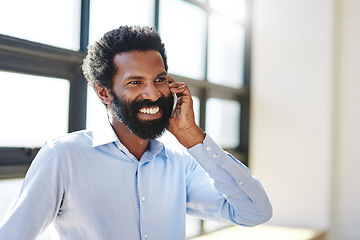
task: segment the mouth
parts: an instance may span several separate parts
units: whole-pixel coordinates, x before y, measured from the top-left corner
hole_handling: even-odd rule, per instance
[[[162,114],[161,110],[159,106],[153,106],[151,107],[144,107],[140,109],[139,110],[139,116],[138,114],[139,119],[143,120],[144,121],[148,121],[155,120],[161,118]]]
[[[157,106],[153,107],[151,107],[149,108],[145,107],[140,109],[139,112],[143,114],[155,115],[156,114],[160,112],[160,108]]]

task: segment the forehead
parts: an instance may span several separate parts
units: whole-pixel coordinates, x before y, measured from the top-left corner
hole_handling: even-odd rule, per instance
[[[153,72],[157,72],[157,74],[161,71],[165,71],[164,63],[160,53],[154,50],[140,51],[134,50],[133,51],[118,53],[120,54],[115,55],[114,60],[115,67],[117,71],[117,74],[126,75],[135,73],[139,74],[141,73],[146,74],[150,74]]]

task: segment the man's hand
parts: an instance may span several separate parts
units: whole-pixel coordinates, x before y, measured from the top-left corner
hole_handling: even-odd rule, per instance
[[[178,98],[177,104],[175,112],[173,116],[169,121],[169,125],[167,129],[176,137],[181,144],[187,148],[190,148],[194,146],[199,143],[202,143],[205,137],[205,133],[201,129],[195,122],[193,107],[193,101],[189,89],[185,83],[179,83],[175,81],[175,80],[168,76],[169,85],[171,93],[175,93]]]

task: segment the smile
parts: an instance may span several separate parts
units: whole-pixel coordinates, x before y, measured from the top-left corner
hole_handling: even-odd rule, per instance
[[[139,112],[145,114],[149,114],[153,115],[158,113],[160,109],[159,108],[157,105],[156,107],[146,108],[145,107],[140,109]]]

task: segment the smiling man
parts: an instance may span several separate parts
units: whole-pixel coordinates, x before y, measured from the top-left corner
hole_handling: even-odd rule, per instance
[[[126,239],[185,240],[185,214],[246,226],[254,226],[269,220],[272,214],[272,208],[267,196],[259,181],[253,177],[246,166],[224,151],[206,134],[195,124],[192,97],[186,84],[177,82],[167,75],[168,68],[164,45],[156,31],[148,27],[130,27],[124,26],[106,33],[100,40],[90,47],[83,65],[83,70],[88,82],[94,89],[108,111],[109,123],[98,130],[83,130],[53,139],[44,145],[34,160],[26,176],[22,187],[9,210],[0,229],[0,239],[14,240],[33,239],[53,222],[61,240],[90,239]],[[156,140],[167,128],[183,146],[179,149],[171,148]]]

